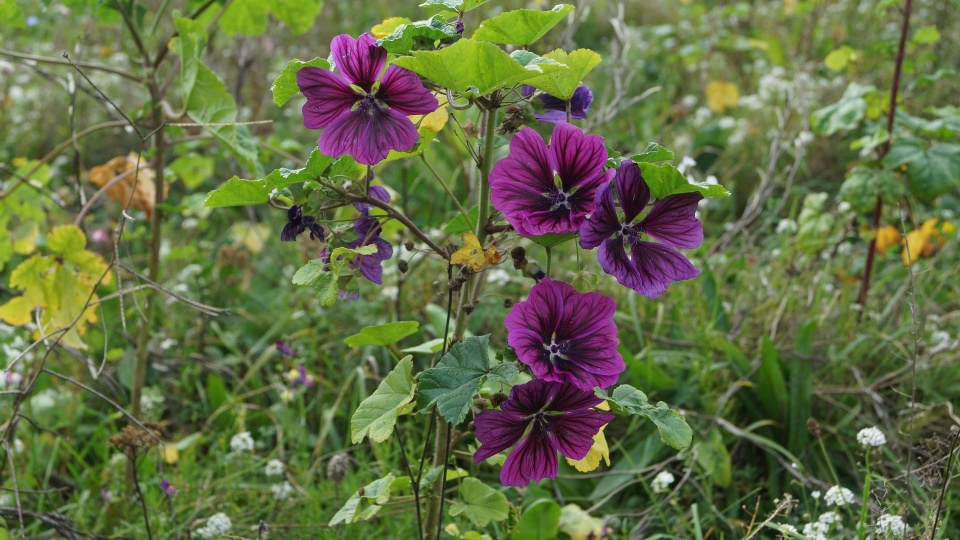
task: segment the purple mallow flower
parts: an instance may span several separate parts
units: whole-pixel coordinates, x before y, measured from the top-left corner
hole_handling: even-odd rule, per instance
[[[295,351],[283,340],[278,340],[275,345],[277,350],[282,354],[286,356],[296,356]]]
[[[512,138],[508,157],[500,160],[494,165],[490,175],[491,197],[494,207],[501,212],[518,233],[525,236],[534,236],[550,233],[570,233],[578,230],[586,215],[593,210],[595,190],[612,177],[613,171],[602,171],[608,155],[601,136],[585,135],[581,129],[564,122],[555,126],[549,147],[532,128],[524,128]]]
[[[549,94],[541,92],[539,98],[544,108],[544,113],[534,113],[535,118],[540,121],[555,124],[566,121],[566,101]],[[587,86],[581,84],[574,92],[570,100],[570,112],[571,119],[584,119],[593,99],[593,93]],[[532,86],[525,86],[522,92],[525,97],[529,98],[535,90]]]
[[[545,279],[532,287],[528,299],[513,306],[505,321],[508,334],[508,343],[514,348],[519,359],[532,369],[534,376],[545,380],[568,383],[582,390],[591,390],[595,387],[606,387],[616,382],[619,374],[625,369],[625,363],[617,348],[619,343],[616,325],[613,320],[616,305],[612,299],[596,292],[580,293],[567,283]]]
[[[579,460],[584,458],[594,443],[593,438],[600,429],[614,418],[613,414],[601,412],[592,408],[604,401],[591,391],[581,390],[569,385],[536,379],[527,383],[513,387],[509,397],[501,406],[501,410],[484,410],[475,417],[476,436],[481,444],[474,456],[474,463],[479,463],[519,442],[506,459],[500,474],[502,484],[506,486],[524,486],[543,479],[556,477],[558,470],[558,452],[570,459]]]
[[[700,273],[676,248],[689,249],[699,247],[703,240],[702,224],[695,218],[696,205],[703,197],[698,193],[686,193],[668,196],[658,200],[644,218],[637,223],[633,223],[649,203],[651,194],[637,164],[629,160],[622,163],[612,184],[596,191],[595,211],[582,225],[579,244],[587,250],[599,246],[598,259],[603,270],[617,278],[620,283],[650,298],[659,297],[674,281],[691,279]],[[614,202],[614,193],[624,214],[620,219]],[[641,240],[644,234],[660,241],[658,243]]]
[[[281,241],[296,241],[297,237],[304,232],[309,229],[311,239],[323,241],[324,235],[324,228],[311,216],[304,216],[302,212],[302,206],[298,205],[293,205],[287,209],[287,216],[288,222],[284,227],[281,234]]]
[[[179,489],[175,488],[167,479],[162,479],[161,484],[162,489],[164,493],[167,497],[172,497],[178,493],[179,493]]]
[[[328,156],[352,155],[360,164],[375,165],[386,157],[391,149],[401,151],[412,147],[418,139],[417,129],[407,117],[411,115],[427,114],[439,108],[438,100],[425,88],[416,74],[397,66],[384,67],[387,59],[387,50],[378,46],[370,35],[364,34],[356,39],[344,34],[336,36],[331,43],[331,56],[337,73],[314,67],[305,67],[297,72],[297,82],[307,101],[303,107],[304,125],[311,129],[325,129],[318,141],[319,151]]]

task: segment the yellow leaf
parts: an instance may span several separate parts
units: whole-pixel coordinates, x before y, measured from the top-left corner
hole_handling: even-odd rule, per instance
[[[170,445],[166,445],[163,449],[163,457],[164,461],[168,464],[172,464],[176,463],[179,459],[179,451],[176,446]]]
[[[954,233],[956,229],[952,222],[946,221],[941,225],[941,232],[948,235]]]
[[[14,157],[11,162],[13,166],[18,168],[22,167],[28,163],[28,162],[27,158],[23,157]]]
[[[466,264],[472,271],[477,272],[488,266],[497,265],[501,260],[501,255],[493,245],[485,249],[481,246],[477,237],[475,234],[468,232],[461,235],[464,246],[453,254],[450,260],[452,264]]]
[[[935,238],[939,238],[939,231],[935,228],[939,218],[931,218],[924,222],[920,229],[909,232],[906,236],[904,249],[901,253],[901,257],[905,265],[909,266],[918,259],[924,256],[931,256],[936,250],[937,244],[930,242],[931,237]]]
[[[449,117],[447,106],[447,98],[443,95],[436,95],[440,106],[434,111],[425,115],[415,115],[408,117],[414,124],[419,126],[419,131],[423,134],[424,129],[437,134],[445,125]]]
[[[609,527],[605,527],[603,519],[592,516],[575,504],[568,504],[561,509],[559,524],[559,530],[564,533],[570,536],[571,540],[585,540],[592,539],[607,538],[610,532]]]
[[[371,28],[371,33],[374,38],[379,40],[390,35],[400,26],[404,24],[408,24],[412,22],[409,18],[403,17],[391,17],[384,20]]]
[[[148,218],[152,217],[155,201],[154,171],[142,161],[138,161],[137,154],[132,153],[126,157],[118,157],[102,165],[92,168],[88,174],[89,181],[97,186],[102,188],[112,181],[117,180],[107,190],[106,194],[108,198],[118,203],[124,208],[129,207],[143,210]]]
[[[568,463],[580,472],[590,472],[598,468],[602,458],[608,467],[611,463],[608,444],[605,438],[604,431],[605,426],[603,426],[594,437],[594,442],[591,448],[583,459],[577,460],[566,458]],[[609,404],[605,401],[596,406],[598,409],[609,410]]]
[[[900,242],[900,232],[895,227],[887,225],[879,228],[877,231],[876,242],[876,248],[878,253],[885,254],[889,247]]]
[[[735,83],[722,81],[711,81],[706,88],[706,95],[708,106],[712,111],[717,113],[722,112],[726,109],[737,105],[739,98],[739,89]]]
[[[783,0],[783,4],[784,10],[786,14],[791,15],[795,12],[796,4],[796,0]]]

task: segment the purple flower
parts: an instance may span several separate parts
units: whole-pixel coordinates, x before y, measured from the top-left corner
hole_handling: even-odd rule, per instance
[[[302,385],[308,387],[313,387],[315,383],[312,375],[308,374],[306,369],[304,365],[299,365],[297,369],[298,375],[295,385],[296,386]]]
[[[308,229],[310,230],[310,238],[316,240],[323,240],[324,236],[324,230],[322,226],[316,222],[314,217],[310,216],[303,216],[301,205],[293,205],[287,209],[287,216],[288,222],[284,227],[281,234],[281,241],[296,241],[297,237]]]
[[[525,236],[534,236],[549,233],[565,233],[576,232],[588,213],[593,211],[595,190],[612,177],[613,171],[602,171],[608,155],[601,136],[585,135],[581,129],[564,122],[555,126],[549,147],[534,129],[524,128],[515,135],[510,144],[510,155],[494,164],[490,175],[491,197],[494,207],[501,212],[518,233]]]
[[[613,419],[615,415],[591,409],[603,401],[591,391],[577,389],[569,385],[535,379],[527,383],[513,387],[509,397],[501,406],[501,410],[484,410],[475,417],[476,436],[481,444],[474,457],[474,463],[479,463],[519,442],[507,458],[500,473],[501,483],[506,486],[524,486],[543,479],[556,477],[558,470],[557,451],[569,459],[579,460],[584,458],[594,443],[593,438],[599,430]]]
[[[624,161],[617,172],[613,184],[596,191],[595,212],[583,224],[579,241],[581,246],[587,249],[599,246],[598,259],[603,270],[617,278],[620,283],[650,298],[659,297],[674,281],[691,279],[700,273],[676,248],[697,248],[703,241],[702,225],[696,218],[697,203],[704,197],[698,193],[686,193],[664,197],[656,202],[644,218],[637,223],[632,223],[650,202],[650,191],[637,164],[631,161]],[[614,192],[624,215],[622,219],[618,216],[614,201]],[[660,241],[658,243],[641,240],[644,234]]]
[[[566,121],[566,101],[549,94],[541,92],[539,98],[544,107],[544,113],[534,113],[535,118],[540,121],[555,124]],[[574,92],[570,100],[571,119],[584,119],[593,99],[593,93],[587,86],[581,84]],[[525,86],[522,91],[523,97],[530,97],[535,89],[530,86]]]
[[[582,390],[589,391],[596,387],[606,387],[616,382],[619,374],[625,369],[625,363],[617,348],[619,343],[616,325],[613,320],[615,305],[613,300],[599,293],[579,293],[568,283],[546,279],[532,287],[528,299],[513,306],[505,321],[510,346],[514,348],[519,359],[531,369],[535,377],[549,381],[564,382]]]
[[[345,247],[353,249],[372,244],[377,247],[377,252],[371,255],[356,255],[351,262],[351,266],[359,271],[362,275],[375,284],[382,284],[382,262],[392,257],[393,249],[390,243],[380,237],[382,229],[377,218],[370,216],[368,207],[364,207],[359,218],[354,221],[353,228],[357,236],[356,240],[347,243]],[[319,256],[325,263],[329,263],[329,254],[325,248]],[[341,290],[341,297],[345,297],[346,291]]]
[[[168,497],[172,497],[177,494],[180,490],[172,486],[167,479],[162,479],[161,484],[162,489],[164,493]]]
[[[305,67],[297,72],[297,82],[307,101],[303,107],[304,125],[311,129],[325,129],[318,141],[319,151],[328,156],[352,155],[361,164],[375,165],[386,157],[391,149],[402,151],[414,146],[418,138],[417,128],[406,116],[431,113],[439,107],[438,101],[423,85],[416,74],[392,64],[383,73],[388,51],[377,45],[371,36],[364,34],[356,39],[344,34],[335,37],[331,44],[331,54],[337,73],[314,67]]]
[[[282,354],[286,356],[296,356],[295,351],[283,340],[278,340],[275,345],[277,350]]]

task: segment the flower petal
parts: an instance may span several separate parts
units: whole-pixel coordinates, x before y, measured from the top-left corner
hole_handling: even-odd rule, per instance
[[[512,446],[521,439],[529,422],[524,420],[522,415],[511,411],[497,410],[484,410],[477,415],[474,421],[477,439],[481,444],[474,456],[474,463],[479,463],[500,452]]]
[[[384,48],[376,45],[376,41],[368,34],[364,33],[356,39],[346,34],[336,35],[331,44],[331,55],[337,70],[350,82],[359,86],[369,93],[380,74],[386,62],[387,52]]]
[[[614,183],[619,203],[625,214],[624,223],[629,224],[645,209],[649,202],[650,196],[650,190],[642,176],[639,166],[631,160],[624,160],[618,169],[614,178]]]
[[[687,249],[699,247],[703,241],[703,230],[701,222],[697,220],[695,214],[698,204],[704,197],[699,193],[687,193],[665,197],[658,201],[640,224],[641,231],[658,240],[668,246]]]
[[[318,142],[320,151],[325,155],[338,157],[344,154],[349,154],[360,163],[368,165],[375,165],[384,159],[391,149],[401,151],[406,150],[415,144],[418,138],[418,134],[414,126],[407,117],[392,109],[384,109],[374,104],[365,108],[361,106],[355,110],[338,118],[321,135]]]
[[[500,474],[501,481],[504,486],[527,486],[531,481],[536,482],[546,478],[555,478],[558,471],[558,463],[557,452],[538,424],[534,423],[531,433],[521,441],[506,459]]]
[[[674,249],[660,244],[641,241],[630,238],[631,256],[627,258],[621,239],[614,239],[603,244],[598,252],[598,258],[604,271],[616,277],[621,284],[649,298],[659,297],[674,281],[690,279],[697,276],[699,272],[685,257]]]
[[[585,191],[584,195],[592,201],[594,192],[605,179],[602,169],[606,162],[608,155],[601,136],[597,135],[585,135],[581,129],[568,123],[564,122],[557,125],[552,134],[549,151],[554,157],[555,168],[561,180],[564,192],[571,193],[575,188]]]
[[[529,236],[538,234],[527,229],[522,218],[527,211],[549,211],[552,205],[546,195],[555,189],[552,157],[546,144],[537,132],[530,128],[524,128],[512,138],[508,157],[500,160],[494,165],[490,175],[491,199],[495,208],[504,214],[508,222],[522,235]]]
[[[599,188],[595,194],[594,209],[592,214],[581,225],[579,242],[580,246],[586,249],[591,249],[600,245],[621,229],[621,224],[618,218],[613,196],[613,186],[609,184]]]
[[[612,421],[616,415],[587,409],[568,413],[550,418],[550,428],[548,435],[554,447],[564,456],[576,460],[583,459],[593,445],[594,441],[593,437],[598,433],[601,427]]]
[[[307,100],[302,109],[304,126],[311,129],[322,129],[328,127],[335,119],[348,112],[361,97],[339,76],[326,70],[314,67],[304,67],[296,73],[297,83]]]
[[[391,65],[387,69],[380,83],[380,87],[376,94],[377,98],[402,114],[406,116],[431,113],[439,107],[439,103],[436,97],[424,87],[418,76],[414,73],[398,66]]]
[[[585,409],[589,409],[600,405],[604,400],[594,394],[593,390],[582,390],[570,385],[560,384],[552,384],[555,388],[551,396],[550,405],[544,410],[553,411],[560,411],[567,412]]]

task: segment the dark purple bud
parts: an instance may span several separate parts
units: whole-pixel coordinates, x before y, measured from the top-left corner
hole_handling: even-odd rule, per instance
[[[171,485],[167,479],[163,479],[161,482],[161,486],[165,494],[168,498],[173,496],[179,493],[179,489],[178,489]]]

